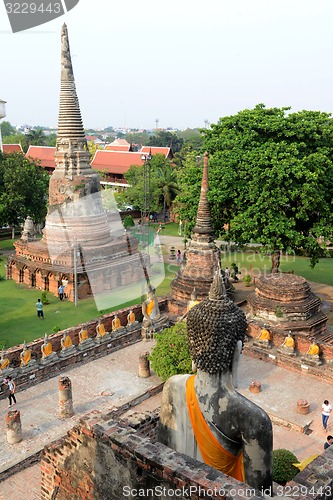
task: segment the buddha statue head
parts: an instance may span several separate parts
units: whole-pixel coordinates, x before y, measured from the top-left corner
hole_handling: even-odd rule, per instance
[[[220,269],[219,268],[215,275],[208,297],[198,304],[188,312],[187,319],[187,329],[190,353],[193,361],[198,369],[211,374],[230,370],[232,366],[234,352],[239,341],[242,343],[246,333],[247,323],[244,312],[238,307],[227,297]]]

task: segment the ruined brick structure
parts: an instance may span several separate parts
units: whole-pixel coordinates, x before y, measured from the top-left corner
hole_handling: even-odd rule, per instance
[[[28,231],[15,245],[17,253],[8,259],[7,277],[24,284],[44,290],[48,290],[56,294],[61,283],[66,283],[65,292],[70,300],[74,300],[75,275],[77,277],[77,297],[83,298],[96,293],[102,293],[141,279],[143,275],[143,269],[137,251],[137,240],[124,235],[119,216],[119,233],[111,237],[108,217],[102,205],[99,175],[89,166],[90,155],[87,145],[76,90],[72,66],[66,25],[63,25],[61,37],[61,76],[60,105],[55,157],[56,167],[50,179],[49,196],[49,207],[42,239],[37,241]]]
[[[256,319],[260,318],[268,322],[279,330],[286,332],[290,331],[294,334],[305,336],[311,336],[315,337],[325,331],[327,318],[325,314],[321,311],[321,300],[312,292],[309,284],[303,277],[292,274],[286,274],[278,273],[274,274],[263,275],[256,279],[256,285],[255,294],[249,296],[248,301],[252,318]]]
[[[197,214],[196,223],[184,255],[184,264],[171,284],[171,293],[169,303],[169,312],[176,314],[182,314],[186,309],[190,300],[193,289],[196,288],[198,296],[198,300],[203,300],[207,295],[220,259],[220,253],[214,241],[214,234],[211,223],[210,207],[207,196],[209,187],[208,182],[208,153],[204,154],[204,166],[202,180],[200,197]]]

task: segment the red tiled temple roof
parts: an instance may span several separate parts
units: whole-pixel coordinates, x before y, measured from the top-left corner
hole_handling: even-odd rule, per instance
[[[152,155],[161,154],[165,156],[165,158],[172,158],[173,156],[172,152],[170,147],[158,147],[142,146],[140,153],[147,154],[151,153],[150,154]]]
[[[23,151],[21,145],[22,144],[3,144],[3,151],[5,154],[18,153],[23,153]]]
[[[40,165],[45,168],[50,168],[55,169],[56,166],[54,158],[54,154],[56,150],[56,147],[39,146],[35,146],[31,145],[28,150],[26,154],[26,158],[31,158],[40,162]]]
[[[142,165],[143,161],[141,158],[141,152],[127,152],[121,151],[101,150],[97,150],[91,163],[92,168],[96,170],[103,171],[110,173],[118,174],[122,174],[126,173],[129,169],[131,165]]]

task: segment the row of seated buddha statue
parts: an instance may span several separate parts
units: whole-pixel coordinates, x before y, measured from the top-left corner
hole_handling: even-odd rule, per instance
[[[320,357],[320,348],[315,339],[313,338],[309,338],[310,344],[306,353],[300,358],[303,362],[318,366],[322,364],[322,361]],[[296,353],[295,349],[296,345],[295,340],[293,336],[291,331],[289,331],[282,344],[277,348],[277,352],[284,355],[295,357]],[[254,345],[270,349],[272,346],[271,339],[272,341],[272,335],[266,324],[265,324],[259,335],[253,342]]]
[[[100,318],[96,327],[96,337],[90,337],[86,324],[82,324],[79,334],[79,342],[77,346],[73,343],[71,336],[65,331],[61,340],[61,347],[60,351],[56,352],[53,347],[52,343],[49,339],[47,334],[45,334],[43,343],[41,347],[41,357],[38,361],[43,365],[47,365],[55,362],[61,359],[67,358],[81,351],[87,350],[99,344],[108,342],[118,335],[129,332],[137,328],[139,324],[132,309],[127,316],[127,322],[126,326],[122,326],[118,315],[115,315],[112,322],[112,331],[108,333]],[[32,355],[32,351],[27,346],[24,340],[23,348],[20,354],[20,366],[21,372],[31,371],[38,367],[38,362]],[[11,367],[9,358],[5,356],[4,350],[2,350],[0,360],[0,372],[1,376],[6,376],[13,372],[14,368]]]

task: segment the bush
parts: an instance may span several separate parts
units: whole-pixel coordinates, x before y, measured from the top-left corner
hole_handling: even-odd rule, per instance
[[[52,327],[52,331],[55,333],[58,333],[56,332],[61,331],[61,329],[59,325],[55,325]]]
[[[131,227],[134,227],[135,225],[134,221],[131,215],[126,215],[123,221],[123,225],[125,229],[127,229]]]
[[[250,286],[251,282],[252,282],[252,278],[251,278],[250,274],[246,274],[243,278],[243,282],[245,283],[245,286]]]
[[[173,375],[188,373],[192,373],[192,363],[189,351],[188,344],[186,324],[185,322],[180,322],[172,327],[165,329],[160,333],[156,335],[156,345],[153,349],[149,357],[153,369],[160,378],[164,381]]]
[[[50,302],[48,298],[48,293],[47,291],[43,291],[41,294],[41,301],[43,305],[51,304],[50,303]]]
[[[284,484],[291,480],[299,473],[299,469],[292,464],[299,462],[297,458],[293,453],[288,450],[284,449],[278,449],[273,451],[273,458],[272,477],[274,481],[280,484]]]

